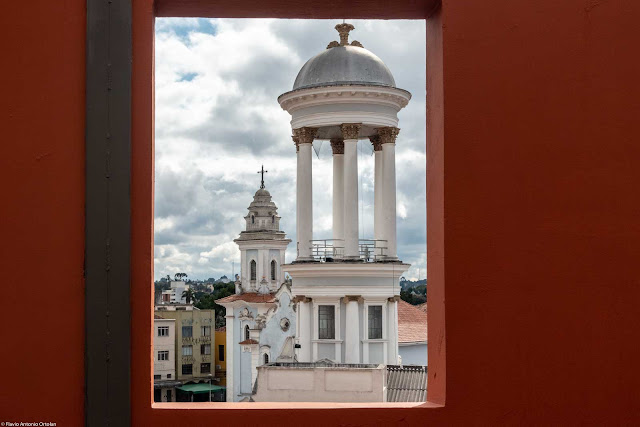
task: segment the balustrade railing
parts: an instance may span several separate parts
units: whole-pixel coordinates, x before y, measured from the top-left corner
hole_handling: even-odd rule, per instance
[[[333,262],[340,261],[344,255],[344,239],[317,239],[310,241],[311,247],[311,255],[315,260],[323,262]],[[359,239],[359,255],[360,259],[366,262],[374,262],[382,260],[385,256],[386,244],[387,240],[363,239]]]

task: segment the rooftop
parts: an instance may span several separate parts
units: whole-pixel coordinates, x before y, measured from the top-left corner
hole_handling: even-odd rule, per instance
[[[237,294],[231,295],[224,298],[219,299],[215,301],[218,304],[229,303],[237,301],[242,301],[252,303],[272,303],[276,302],[275,293],[262,294],[253,292],[246,292],[248,293]]]
[[[427,324],[427,316],[426,309],[423,311],[422,309],[412,305],[402,300],[398,301],[398,343],[425,342],[428,340]]]

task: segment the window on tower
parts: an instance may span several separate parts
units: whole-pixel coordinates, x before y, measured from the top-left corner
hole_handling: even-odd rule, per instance
[[[250,280],[255,282],[257,274],[256,273],[256,264],[255,260],[251,260],[250,265]]]
[[[272,260],[271,263],[271,280],[276,280],[276,270],[277,264],[275,260]]]
[[[255,218],[252,214],[251,219],[252,224],[256,223],[255,222]]]
[[[250,329],[248,325],[246,325],[245,328],[245,340],[249,340],[250,338]]]

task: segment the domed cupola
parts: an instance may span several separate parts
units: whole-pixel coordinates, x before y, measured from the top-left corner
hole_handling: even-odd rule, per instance
[[[345,122],[362,124],[359,134],[360,139],[376,135],[375,129],[381,127],[394,127],[398,125],[397,112],[409,102],[411,95],[408,91],[397,88],[392,73],[382,60],[357,41],[348,42],[349,32],[355,28],[352,24],[344,23],[335,26],[340,36],[340,42],[332,41],[327,48],[307,61],[299,72],[295,80],[292,91],[282,94],[278,99],[280,106],[292,115],[291,125],[293,129],[308,127],[318,128],[316,139],[330,139],[341,135],[339,125]]]
[[[266,238],[270,239],[274,238],[274,234],[283,234],[280,238],[284,238],[284,233],[279,230],[280,216],[279,218],[276,205],[272,200],[272,196],[265,187],[264,182],[264,167],[259,173],[263,173],[260,187],[256,192],[253,199],[248,208],[248,213],[244,218],[246,222],[246,230],[241,232],[241,239],[249,238],[254,239]]]

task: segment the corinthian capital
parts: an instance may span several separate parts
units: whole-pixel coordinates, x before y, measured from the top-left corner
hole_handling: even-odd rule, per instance
[[[337,154],[344,154],[344,143],[343,139],[339,138],[332,138],[330,141],[332,149],[334,155]]]
[[[293,129],[293,134],[292,138],[296,146],[300,144],[311,144],[315,138],[317,134],[318,130],[317,128],[307,127],[301,127],[303,128]]]
[[[370,137],[370,140],[374,148],[374,151],[382,151],[382,143],[380,139],[380,136],[376,134]]]
[[[396,143],[396,138],[399,133],[400,129],[395,127],[383,127],[377,129],[378,135],[379,135],[381,144],[390,143]]]
[[[349,123],[341,124],[341,129],[342,135],[344,140],[352,140],[357,139],[362,125],[360,124]]]

